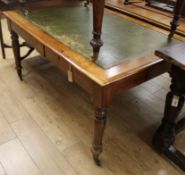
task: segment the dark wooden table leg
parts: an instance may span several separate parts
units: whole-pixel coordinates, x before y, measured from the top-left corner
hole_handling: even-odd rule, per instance
[[[19,38],[17,34],[13,31],[11,31],[12,46],[15,60],[17,73],[21,81],[22,79],[23,81],[22,74],[22,67],[21,62],[20,49]]]
[[[95,112],[95,117],[94,132],[94,136],[92,148],[92,152],[95,163],[99,166],[100,166],[100,162],[99,157],[103,150],[102,142],[103,138],[104,131],[106,123],[107,112],[107,108],[104,108],[96,107]]]
[[[94,53],[93,57],[97,57],[101,46],[103,45],[103,41],[101,39],[102,26],[103,20],[104,10],[105,0],[93,0],[93,38],[90,43],[92,45],[93,49],[93,55]]]
[[[92,88],[94,89],[93,98],[93,102],[95,106],[95,110],[94,129],[94,136],[92,145],[92,149],[91,149],[95,163],[99,166],[101,165],[101,164],[99,157],[103,150],[103,144],[102,144],[105,127],[106,126],[107,112],[109,104],[111,103],[113,94],[112,95],[111,87],[103,87],[99,85],[96,85]]]
[[[4,45],[4,41],[3,36],[2,29],[1,16],[0,19],[0,40],[1,48],[3,59],[7,58],[6,57]]]
[[[153,145],[156,150],[160,153],[162,153],[166,156],[183,170],[185,171],[185,156],[173,146],[174,142],[175,142],[176,128],[176,121],[179,114],[184,104],[185,98],[184,99],[185,91],[185,78],[184,80],[185,75],[185,71],[184,71],[179,68],[175,66],[172,66],[171,72],[172,82],[171,87],[171,91],[167,94],[165,106],[164,117],[162,120],[162,123],[156,132],[153,138]]]
[[[125,0],[124,3],[124,5],[128,5],[129,4],[129,0]]]
[[[185,4],[185,0],[177,0],[176,3],[174,11],[174,15],[173,19],[171,23],[171,27],[169,36],[168,36],[170,40],[172,38],[175,32],[177,27],[179,26],[179,22],[182,12],[183,9]]]

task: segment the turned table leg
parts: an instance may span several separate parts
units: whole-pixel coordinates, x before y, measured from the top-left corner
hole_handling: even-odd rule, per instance
[[[104,9],[105,0],[93,0],[93,38],[90,43],[92,45],[93,49],[93,57],[97,57],[101,46],[103,45],[103,41],[101,39],[102,25],[103,21]]]
[[[95,161],[96,164],[100,166],[100,162],[99,157],[103,150],[102,142],[103,138],[104,131],[106,123],[107,112],[107,108],[102,108],[96,107],[95,111],[95,115],[94,132],[94,137],[92,147],[92,151],[93,157]]]
[[[15,60],[16,67],[17,73],[21,81],[22,79],[23,81],[22,74],[22,67],[21,62],[20,49],[19,38],[17,34],[13,31],[11,31],[12,46]]]
[[[170,40],[172,38],[176,30],[176,29],[179,25],[179,20],[181,16],[181,14],[185,4],[185,0],[177,0],[176,3],[174,11],[174,15],[173,19],[171,23],[171,27],[169,36],[168,36]]]
[[[173,146],[173,145],[175,141],[175,135],[182,130],[178,127],[183,127],[184,129],[184,118],[177,126],[176,123],[177,119],[180,112],[184,104],[185,98],[184,99],[185,91],[185,78],[184,80],[185,75],[185,71],[175,66],[172,66],[171,72],[172,82],[171,87],[171,91],[167,94],[165,106],[164,116],[162,120],[162,123],[156,132],[153,138],[153,145],[156,150],[160,153],[164,154],[171,160],[181,168],[185,171],[185,156]]]
[[[92,97],[95,108],[94,128],[94,136],[93,138],[92,149],[91,149],[94,160],[96,164],[96,165],[100,166],[101,164],[99,157],[103,150],[103,139],[106,123],[107,117],[107,113],[108,107],[110,104],[112,100],[113,95],[114,95],[112,91],[111,86],[101,86],[97,84],[95,84],[93,88],[93,92]]]

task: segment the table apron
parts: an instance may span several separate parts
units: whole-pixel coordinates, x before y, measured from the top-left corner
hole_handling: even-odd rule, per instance
[[[136,86],[161,74],[168,71],[169,70],[169,66],[166,62],[162,61],[162,60],[157,63],[152,64],[144,68],[134,72],[127,76],[123,76],[119,79],[103,86],[100,85],[95,82],[74,66],[68,61],[62,57],[62,54],[60,55],[56,52],[52,48],[48,46],[48,42],[47,45],[46,45],[40,41],[39,41],[21,27],[20,28],[17,24],[10,20],[8,20],[9,22],[9,30],[13,31],[23,38],[28,44],[34,48],[44,57],[55,64],[58,67],[67,75],[69,70],[72,72],[72,80],[80,86],[87,92],[91,95],[95,104],[106,106],[110,103],[113,96],[124,91]]]

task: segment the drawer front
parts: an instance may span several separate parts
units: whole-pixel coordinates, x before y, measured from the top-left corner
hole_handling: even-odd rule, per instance
[[[62,58],[56,53],[49,48],[47,47],[45,47],[45,56],[47,59],[55,64],[56,64],[56,66],[60,68],[66,75],[70,67],[70,65],[67,61]]]

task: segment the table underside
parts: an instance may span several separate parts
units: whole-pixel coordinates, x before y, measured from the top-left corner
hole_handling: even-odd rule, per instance
[[[170,43],[166,35],[144,27],[128,21],[118,16],[108,12],[105,12],[104,18],[102,38],[105,44],[101,48],[100,53],[98,57],[94,62],[99,66],[104,69],[110,68],[128,61],[152,54],[156,49],[176,43],[181,41],[173,39]],[[35,10],[30,12],[24,16],[26,19],[38,26],[45,32],[68,46],[73,50],[79,53],[91,61],[93,53],[92,48],[89,43],[91,39],[92,35],[92,8],[90,7],[77,6],[73,7],[66,7],[43,9]]]

